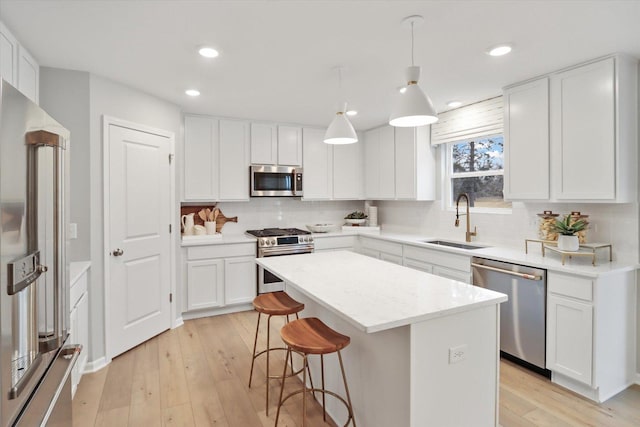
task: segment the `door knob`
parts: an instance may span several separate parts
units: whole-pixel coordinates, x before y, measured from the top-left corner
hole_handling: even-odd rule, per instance
[[[111,253],[111,255],[116,256],[122,256],[124,252],[122,249],[119,248],[115,250]]]

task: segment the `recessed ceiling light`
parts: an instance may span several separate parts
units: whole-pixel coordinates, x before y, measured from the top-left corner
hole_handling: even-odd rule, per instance
[[[447,103],[447,106],[451,108],[456,108],[461,106],[462,104],[462,102],[458,101],[451,101]]]
[[[399,92],[401,93],[405,93],[407,91],[407,87],[406,86],[402,86],[404,87],[399,88]]]
[[[202,56],[208,58],[214,58],[216,57],[220,54],[217,50],[210,47],[201,47],[198,52]]]
[[[185,94],[192,97],[196,97],[200,95],[200,93],[198,90],[194,89],[189,89],[185,91]]]
[[[511,52],[512,48],[512,46],[508,44],[501,44],[503,45],[498,45],[487,49],[486,53],[490,55],[491,56],[500,56],[505,55]]]
[[[355,110],[348,110],[350,111],[346,111],[346,115],[350,116],[354,116],[358,114],[359,113]]]

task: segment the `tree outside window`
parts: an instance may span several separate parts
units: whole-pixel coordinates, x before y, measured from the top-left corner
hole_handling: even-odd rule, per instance
[[[504,139],[502,135],[479,138],[470,141],[456,142],[448,144],[449,169],[451,194],[450,205],[454,204],[459,194],[468,193],[471,207],[482,208],[511,208],[511,203],[504,200],[503,191],[503,184],[504,164],[503,157]]]

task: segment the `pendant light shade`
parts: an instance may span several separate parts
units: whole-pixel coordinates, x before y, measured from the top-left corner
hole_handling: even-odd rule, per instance
[[[411,28],[411,66],[407,67],[406,72],[406,77],[407,85],[404,91],[397,94],[393,104],[389,120],[389,125],[397,127],[412,127],[428,125],[437,122],[438,118],[435,109],[431,100],[419,86],[418,83],[421,71],[420,67],[414,65],[414,25],[419,24],[423,22],[423,17],[418,15],[414,15],[408,17],[403,20],[403,24],[409,24]]]
[[[356,133],[346,114],[347,108],[346,102],[342,104],[342,110],[338,111],[327,129],[324,139],[325,143],[330,144],[339,145],[356,143],[358,141]],[[337,67],[339,82],[339,89],[341,92],[342,86],[342,67]]]
[[[325,133],[324,142],[328,144],[348,144],[355,143],[358,141],[356,133],[354,128],[343,111],[338,111]]]
[[[389,120],[389,125],[397,127],[412,127],[428,125],[437,122],[438,118],[435,109],[431,100],[417,84],[420,73],[420,66],[411,66],[407,68],[406,75],[408,84],[405,91],[396,95],[395,103],[392,108]]]

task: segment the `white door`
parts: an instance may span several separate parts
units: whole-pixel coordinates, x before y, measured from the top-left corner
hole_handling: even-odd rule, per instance
[[[111,358],[122,353],[171,327],[170,298],[171,253],[170,248],[171,200],[171,173],[170,158],[172,138],[116,125],[108,124],[109,159],[108,206],[108,239],[106,248],[109,252],[107,289],[105,293],[107,302],[108,330],[107,354]]]

